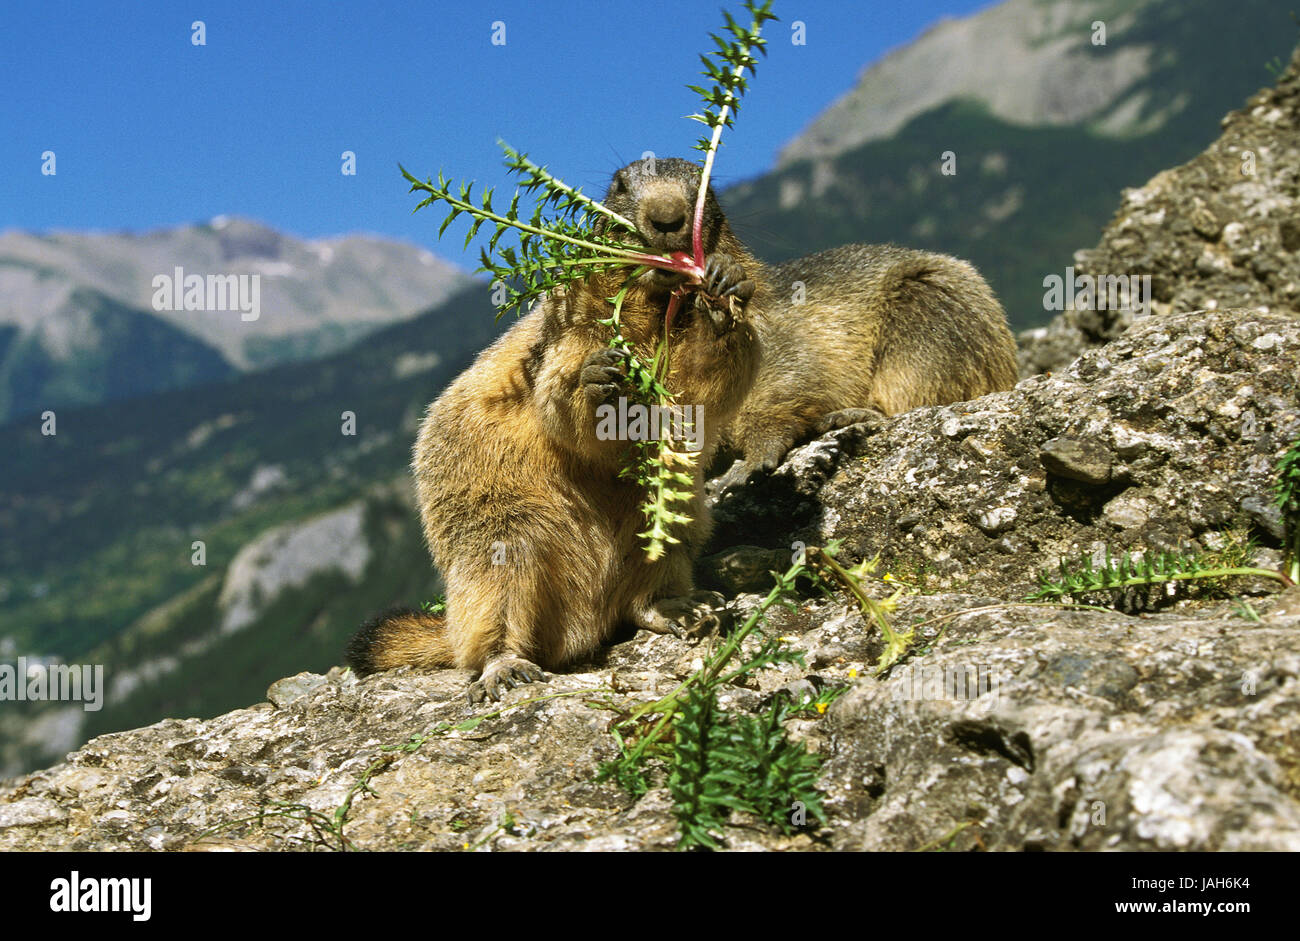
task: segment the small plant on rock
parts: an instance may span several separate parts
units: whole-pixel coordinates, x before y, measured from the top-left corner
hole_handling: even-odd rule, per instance
[[[1277,470],[1276,502],[1280,509],[1285,532],[1284,561],[1284,572],[1292,582],[1300,582],[1300,439],[1296,440],[1280,460]]]

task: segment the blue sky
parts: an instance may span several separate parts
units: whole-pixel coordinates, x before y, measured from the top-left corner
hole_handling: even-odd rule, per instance
[[[435,3],[353,2],[8,2],[0,19],[0,228],[144,230],[233,214],[252,217],[304,238],[362,231],[413,241],[473,268],[453,238],[436,244],[437,215],[417,213],[396,166],[399,161],[421,177],[438,172],[498,185],[507,181],[494,141],[499,135],[587,191],[601,191],[611,171],[645,151],[686,156],[700,126],[682,119],[698,105],[684,84],[698,80],[697,54],[711,48],[706,34],[721,27],[720,1]],[[775,2],[781,22],[768,24],[769,49],[717,164],[721,185],[765,172],[784,143],[854,83],[862,68],[944,16],[964,16],[990,5],[989,0],[911,0],[847,2]],[[344,150],[356,153],[356,176],[339,173]],[[57,176],[41,175],[41,153],[56,154]],[[807,45],[791,44],[791,22],[805,22]],[[206,46],[191,43],[191,22],[205,22]],[[506,45],[491,44],[492,22],[506,23]]]

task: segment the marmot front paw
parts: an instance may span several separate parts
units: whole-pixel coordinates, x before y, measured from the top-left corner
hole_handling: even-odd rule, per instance
[[[847,408],[827,414],[815,424],[814,429],[817,434],[824,434],[830,431],[856,424],[864,424],[871,431],[876,431],[887,419],[887,415],[875,408],[867,407],[865,408]]]
[[[584,362],[580,372],[580,383],[589,402],[594,406],[612,403],[618,396],[622,388],[625,377],[624,357],[621,351],[611,348],[605,348],[596,351],[589,355]]]
[[[753,295],[756,288],[755,282],[747,278],[744,268],[728,254],[719,252],[709,256],[706,260],[705,269],[705,287],[709,294],[716,297],[725,297],[734,296],[743,303],[748,301]]]
[[[716,332],[720,335],[734,324],[735,315],[748,303],[757,288],[755,282],[747,277],[744,268],[728,254],[720,252],[711,255],[706,259],[703,296],[697,294],[696,306],[708,314]]]

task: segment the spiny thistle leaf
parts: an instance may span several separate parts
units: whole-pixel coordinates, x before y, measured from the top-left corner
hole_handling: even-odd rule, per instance
[[[1039,588],[1027,597],[1030,601],[1053,600],[1095,592],[1119,590],[1135,586],[1156,585],[1178,581],[1222,578],[1233,576],[1256,576],[1288,581],[1281,573],[1265,569],[1233,566],[1208,566],[1195,555],[1168,551],[1143,553],[1139,560],[1127,551],[1118,559],[1114,559],[1107,547],[1103,563],[1097,567],[1091,555],[1085,554],[1075,561],[1063,557],[1059,562],[1057,575],[1046,569],[1039,573]]]
[[[413,190],[428,193],[414,211],[441,202],[447,213],[439,228],[439,239],[456,218],[464,213],[471,221],[464,240],[466,249],[486,222],[493,226],[487,249],[480,252],[480,271],[489,274],[503,293],[497,316],[512,310],[523,313],[531,304],[559,286],[586,279],[598,271],[648,264],[680,269],[669,259],[647,254],[641,246],[622,243],[615,238],[597,232],[597,220],[604,220],[614,232],[635,231],[631,222],[568,185],[501,140],[508,170],[523,177],[522,192],[537,196],[530,211],[520,213],[521,190],[516,190],[504,212],[493,208],[494,188],[486,190],[476,203],[473,180],[458,187],[440,172],[437,183],[417,179],[402,166],[401,171]],[[510,237],[515,244],[501,242]]]
[[[1277,467],[1276,502],[1282,514],[1286,537],[1286,573],[1293,582],[1300,582],[1300,439],[1297,439],[1281,458]]]
[[[732,811],[754,814],[787,833],[797,831],[793,810],[801,806],[806,817],[824,824],[826,820],[821,794],[816,789],[822,758],[789,738],[783,723],[811,706],[792,703],[787,695],[777,694],[767,710],[757,716],[721,710],[716,692],[728,683],[746,683],[753,672],[785,663],[803,663],[803,652],[787,649],[777,637],[765,637],[757,650],[733,664],[745,639],[762,625],[769,609],[786,601],[807,569],[801,558],[784,573],[775,573],[775,586],[746,621],[673,694],[642,706],[611,728],[623,755],[603,765],[597,777],[626,783],[629,790],[646,787],[645,762],[653,756],[662,757],[668,773],[668,785],[679,827],[679,849],[719,849]],[[844,690],[828,689],[818,696],[817,715]],[[638,741],[632,746],[621,731],[634,731]],[[658,722],[647,726],[646,717],[660,715]]]

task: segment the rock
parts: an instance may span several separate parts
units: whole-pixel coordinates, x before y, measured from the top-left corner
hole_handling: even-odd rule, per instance
[[[1012,527],[1018,515],[1014,506],[1001,506],[978,512],[972,512],[971,517],[973,522],[987,535],[991,536],[1002,532]]]
[[[782,572],[790,566],[793,553],[782,549],[766,549],[754,546],[737,546],[700,559],[696,566],[697,580],[702,588],[720,591],[730,594],[770,590],[774,582],[773,572]]]
[[[1300,687],[1296,618],[1278,618],[1246,632],[1224,619],[1160,616],[1140,621],[1122,616],[1060,611],[1035,618],[1015,611],[971,615],[962,620],[978,639],[972,646],[934,652],[922,661],[930,670],[987,669],[994,679],[978,699],[926,698],[904,668],[885,681],[863,679],[831,709],[823,733],[833,743],[825,777],[832,814],[853,820],[835,839],[839,848],[870,850],[916,847],[969,822],[963,845],[995,850],[1053,849],[1290,850],[1300,848],[1300,780],[1293,751],[1300,723],[1290,712]]]
[[[1280,522],[1268,520],[1276,462],[1300,432],[1295,376],[1300,375],[1300,320],[1249,309],[1153,317],[1056,374],[1023,381],[1016,389],[959,405],[918,409],[895,418],[871,435],[837,438],[838,431],[793,452],[784,466],[716,506],[715,548],[761,536],[770,546],[817,545],[839,538],[856,559],[881,555],[883,569],[897,573],[926,569],[930,587],[986,591],[1003,599],[1020,598],[1034,587],[1038,571],[1109,545],[1115,550],[1191,549],[1229,528],[1248,531],[1265,544],[1280,549]],[[1267,334],[1277,338],[1266,350],[1254,342]],[[806,450],[815,450],[824,460],[808,461]],[[1241,415],[1253,415],[1246,435]]]
[[[0,830],[13,827],[36,827],[65,820],[68,813],[50,799],[39,797],[27,797],[0,806]]]
[[[1274,501],[1267,496],[1246,496],[1239,503],[1241,510],[1249,516],[1253,523],[1280,543],[1284,535],[1284,527],[1281,515],[1280,509]]]
[[[1115,456],[1108,448],[1091,441],[1068,437],[1058,437],[1045,442],[1040,449],[1039,456],[1043,466],[1049,473],[1090,484],[1103,484],[1110,480]]]
[[[292,703],[327,681],[326,677],[308,672],[304,672],[276,681],[267,690],[267,700],[280,709],[287,708]]]

